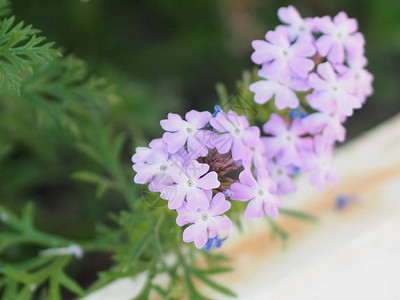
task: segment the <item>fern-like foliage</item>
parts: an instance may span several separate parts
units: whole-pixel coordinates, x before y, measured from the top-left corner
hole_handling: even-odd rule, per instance
[[[10,3],[9,0],[0,0],[0,18],[6,17],[11,11]]]
[[[54,44],[53,42],[44,43],[45,37],[37,36],[40,31],[34,28],[30,25],[26,26],[21,22],[16,23],[14,15],[1,21],[0,26],[0,83],[5,85],[9,88],[19,91],[22,79],[27,72],[32,72],[32,66],[39,64],[43,64],[55,57],[60,55],[59,51],[52,48]],[[8,12],[7,7],[8,2],[3,0],[2,2],[3,6],[0,5],[0,15],[4,14]]]

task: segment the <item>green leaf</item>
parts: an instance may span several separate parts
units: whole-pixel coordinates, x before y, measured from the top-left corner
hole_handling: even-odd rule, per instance
[[[145,300],[149,299],[149,295],[152,287],[151,280],[152,279],[150,275],[149,275],[146,282],[143,287],[138,296],[132,299],[135,300]]]
[[[219,292],[225,295],[232,297],[237,297],[237,294],[232,291],[228,288],[217,283],[209,278],[203,273],[200,270],[196,269],[190,269],[192,274],[194,275],[203,282],[207,285]]]
[[[97,151],[94,150],[91,146],[87,144],[82,142],[78,142],[77,145],[77,147],[89,157],[101,165],[104,163],[102,158]]]
[[[158,231],[156,230],[154,231],[153,240],[153,244],[155,252],[156,255],[159,260],[163,260],[161,245],[159,240]]]
[[[109,188],[116,190],[118,190],[118,184],[114,181],[105,177],[105,176],[88,171],[77,171],[71,175],[71,178],[75,180],[79,180],[84,182],[96,184],[98,186],[97,188],[96,197],[99,198],[104,195],[104,192]]]
[[[26,260],[22,262],[14,264],[10,264],[11,267],[18,270],[28,271],[40,268],[47,264],[51,261],[54,260],[54,257],[48,256],[37,256],[27,260]]]
[[[80,296],[84,294],[84,290],[82,289],[78,283],[68,276],[63,272],[60,272],[59,275],[59,280],[60,284],[70,291]]]
[[[217,83],[216,85],[216,89],[218,97],[220,101],[221,105],[223,105],[227,103],[229,99],[228,91],[226,87],[223,83]]]
[[[61,300],[60,286],[59,283],[58,273],[51,275],[49,282],[49,299],[56,300]]]
[[[8,15],[11,11],[10,3],[9,0],[0,0],[0,18],[2,18]]]
[[[204,298],[197,292],[191,279],[189,274],[187,272],[184,276],[185,281],[187,289],[188,289],[189,297],[189,299],[194,300],[201,299],[203,300]]]
[[[52,275],[54,275],[68,263],[69,258],[57,258],[49,265],[42,268],[35,272],[31,273],[16,269],[11,266],[4,267],[0,269],[0,272],[8,277],[13,279],[16,281],[23,283],[27,285],[33,285],[37,286],[44,282],[48,278]]]
[[[118,161],[122,148],[122,147],[126,140],[126,135],[123,133],[122,133],[116,137],[113,142],[113,145],[111,153],[113,161]]]
[[[301,219],[307,221],[314,222],[318,222],[318,218],[317,217],[307,213],[301,211],[289,209],[287,208],[280,208],[279,211],[281,214],[296,218]]]
[[[172,299],[169,295],[167,291],[166,291],[158,285],[153,284],[152,287],[157,293],[165,299],[169,300]]]
[[[24,207],[22,213],[21,222],[23,225],[26,231],[31,231],[33,227],[33,222],[34,206],[32,202],[28,202]]]
[[[122,211],[119,216],[116,217],[117,222],[122,226],[139,224],[148,221],[151,217],[148,215],[144,215],[129,213],[131,212]]]
[[[138,240],[134,246],[130,254],[129,255],[127,260],[123,271],[127,271],[131,266],[138,258],[142,252],[144,248],[150,239],[152,237],[155,226],[154,225],[150,225]]]
[[[25,286],[20,292],[17,299],[20,300],[27,300],[31,299],[32,293],[32,292],[29,286]]]
[[[273,238],[277,235],[282,239],[284,243],[284,247],[286,247],[286,244],[289,238],[289,234],[282,230],[272,218],[268,217],[266,217],[266,218],[268,222],[271,227],[272,231],[272,238]]]
[[[37,283],[36,282],[36,278],[35,278],[31,275],[23,271],[10,268],[2,268],[0,271],[2,273],[8,277],[13,279],[13,280],[21,282],[28,285]]]
[[[4,291],[2,295],[2,299],[7,300],[13,300],[17,298],[17,292],[18,294],[17,285],[17,281],[12,280],[8,279],[8,282],[5,287]]]
[[[201,272],[203,274],[217,274],[229,272],[233,271],[233,268],[225,267],[214,267],[216,268],[202,269],[193,269],[197,272]]]
[[[9,86],[7,87],[19,91],[22,80],[27,72],[33,72],[33,65],[43,64],[60,55],[59,51],[52,48],[54,43],[44,43],[45,37],[35,36],[39,31],[30,25],[24,27],[23,22],[15,23],[15,17],[13,17],[4,19],[0,24],[0,83]]]
[[[191,271],[192,271],[187,264],[184,257],[181,252],[180,249],[177,249],[177,252],[179,260],[183,267],[184,271],[184,276],[183,276],[185,281],[189,299],[194,300],[209,300],[209,298],[205,297],[198,292],[197,291],[191,279]]]

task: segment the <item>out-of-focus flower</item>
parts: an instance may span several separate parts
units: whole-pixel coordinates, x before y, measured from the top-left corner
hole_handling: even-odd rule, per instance
[[[366,97],[370,96],[373,92],[372,82],[374,78],[372,74],[365,69],[367,63],[367,59],[363,56],[358,56],[349,62],[349,68],[344,67],[345,71],[343,73],[347,72],[347,76],[352,77],[354,84],[354,92],[355,96],[359,98],[363,104],[365,101]]]
[[[249,170],[242,171],[239,176],[240,182],[238,183],[233,183],[231,187],[232,193],[231,200],[248,201],[247,207],[245,211],[245,217],[248,219],[258,218],[264,216],[264,212],[271,217],[278,217],[278,209],[281,205],[281,201],[275,193],[276,189],[276,186],[269,176],[267,170],[257,170],[257,181]]]
[[[354,82],[351,77],[347,75],[337,76],[332,66],[328,61],[319,65],[317,69],[318,74],[314,73],[310,74],[309,79],[310,86],[315,89],[311,94],[307,95],[307,100],[312,108],[325,112],[331,112],[336,111],[340,114],[350,116],[353,114],[353,110],[361,107],[361,100],[354,95]]]
[[[257,40],[253,41],[252,45],[255,51],[252,55],[252,60],[258,64],[266,64],[270,70],[270,74],[281,81],[285,82],[289,81],[292,76],[303,78],[306,78],[308,74],[314,67],[314,62],[308,58],[314,55],[315,49],[309,38],[299,38],[292,46],[284,28],[277,28],[277,30],[267,32],[266,37],[266,41]]]
[[[352,56],[362,54],[365,41],[363,35],[357,31],[358,26],[356,20],[348,17],[346,13],[341,12],[332,19],[326,16],[319,19],[316,23],[317,28],[324,34],[316,40],[316,46],[319,52],[322,56],[326,56],[329,61],[333,63],[344,63],[346,56],[345,50],[349,56]]]
[[[271,178],[276,184],[277,189],[276,193],[280,195],[286,195],[291,193],[295,191],[296,187],[291,175],[293,175],[295,168],[289,165],[287,166],[281,165],[272,159],[267,162],[267,169],[269,173]]]
[[[312,149],[312,139],[308,137],[301,137],[308,132],[305,127],[304,127],[300,118],[294,119],[290,127],[281,117],[276,114],[272,114],[269,121],[263,125],[263,131],[267,134],[273,135],[270,137],[266,137],[262,138],[265,146],[265,152],[268,158],[276,157],[280,164],[287,165],[292,164],[297,166],[301,165],[301,159],[299,155],[300,151],[308,150]]]
[[[269,71],[267,66],[265,67],[259,71],[259,76],[268,79],[266,80],[261,80],[250,85],[249,90],[255,93],[254,99],[256,103],[263,104],[267,102],[274,97],[275,104],[278,109],[282,110],[286,108],[291,108],[293,109],[299,107],[299,101],[295,91],[306,91],[310,88],[307,81],[303,80],[299,78],[291,78],[288,82],[284,83],[273,77],[267,75]]]
[[[278,16],[281,21],[287,25],[279,25],[278,28],[281,27],[285,28],[287,32],[290,41],[293,41],[300,37],[307,37],[311,40],[313,39],[312,32],[314,23],[314,19],[308,18],[303,19],[299,13],[292,5],[287,7],[283,7],[279,8],[278,12]]]
[[[325,187],[326,182],[333,184],[339,180],[338,175],[333,171],[331,166],[332,152],[333,148],[332,145],[326,143],[325,139],[320,135],[314,136],[314,151],[312,152],[307,151],[302,153],[303,163],[301,166],[301,172],[311,172],[310,179],[310,183],[316,186],[319,191],[323,191]]]
[[[346,118],[340,115],[336,112],[329,113],[323,112],[317,112],[307,116],[303,120],[303,124],[309,133],[314,135],[315,134],[322,133],[322,135],[327,142],[332,144],[336,141],[343,142],[345,139],[346,131],[342,124]]]
[[[253,145],[248,147],[248,155],[243,159],[242,160],[244,168],[251,168],[252,164],[253,164],[256,169],[261,168],[265,168],[266,161],[265,152],[265,148],[264,144],[259,137],[253,144]]]

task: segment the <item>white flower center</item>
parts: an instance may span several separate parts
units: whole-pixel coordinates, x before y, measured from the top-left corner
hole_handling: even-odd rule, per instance
[[[336,84],[332,84],[331,86],[331,90],[334,92],[338,92],[339,90],[339,86]]]
[[[287,133],[285,137],[288,143],[289,142],[290,143],[294,141],[294,137],[293,134],[289,133]]]
[[[282,176],[284,174],[284,170],[282,168],[278,168],[276,171],[276,173],[278,176]]]
[[[346,34],[342,31],[337,31],[336,34],[336,38],[340,40],[344,39],[345,35]]]
[[[193,181],[192,180],[188,180],[187,183],[188,186],[191,187],[194,185]]]
[[[168,166],[166,164],[162,164],[164,165],[161,165],[160,170],[162,172],[166,172],[168,170]]]
[[[258,196],[261,197],[264,195],[264,191],[261,189],[259,189],[257,193]]]
[[[282,53],[281,51],[283,57],[288,58],[290,55],[290,50],[288,49],[282,49]]]
[[[202,221],[207,221],[209,217],[207,213],[202,213],[201,217]]]
[[[234,130],[234,134],[236,135],[240,135],[241,131],[239,128],[235,128]]]
[[[189,127],[187,127],[186,130],[187,133],[191,135],[191,134],[195,133],[194,132],[193,128]]]
[[[326,160],[322,160],[320,164],[322,168],[326,169],[329,165]]]

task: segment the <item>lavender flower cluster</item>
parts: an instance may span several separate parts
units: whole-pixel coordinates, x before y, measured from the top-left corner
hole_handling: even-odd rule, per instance
[[[279,113],[273,113],[262,128],[266,136],[261,136],[260,128],[250,125],[247,118],[231,110],[224,112],[217,105],[214,113],[191,110],[184,117],[171,113],[160,123],[165,132],[162,138],[151,141],[148,147],[138,147],[132,158],[135,173],[134,181],[139,184],[147,184],[151,192],[159,193],[160,197],[168,202],[168,208],[177,211],[176,224],[182,227],[188,225],[183,232],[183,242],[194,242],[197,248],[219,247],[232,228],[232,222],[227,215],[231,207],[230,199],[247,202],[245,217],[249,219],[265,216],[277,217],[281,201],[279,197],[296,191],[293,176],[299,172],[310,173],[310,182],[322,190],[326,182],[335,183],[338,178],[331,168],[330,163],[335,141],[344,142],[345,130],[342,124],[352,114],[354,109],[360,108],[372,91],[372,75],[365,70],[364,43],[363,36],[357,32],[357,22],[341,12],[333,20],[329,17],[303,19],[293,6],[278,10],[279,17],[284,24],[266,34],[266,41],[254,41],[252,60],[262,66],[258,75],[263,79],[250,85],[256,103],[264,104],[273,99]]]
[[[343,124],[355,109],[360,109],[367,97],[371,95],[373,77],[365,68],[367,61],[364,55],[364,36],[357,31],[357,21],[348,17],[345,12],[341,12],[332,19],[328,16],[303,19],[293,6],[279,8],[278,15],[284,25],[280,25],[273,31],[267,32],[265,41],[257,40],[251,43],[255,51],[252,55],[253,62],[262,66],[257,75],[263,79],[252,84],[248,88],[255,94],[254,99],[257,104],[264,104],[274,99],[275,107],[282,112],[280,116],[274,113],[262,129],[270,136],[265,141],[267,159],[275,161],[279,165],[280,174],[284,168],[286,174],[293,174],[293,169],[311,173],[310,182],[322,192],[326,182],[335,183],[338,179],[334,172],[329,168],[334,142],[344,142],[346,132]],[[283,195],[294,191],[293,182],[289,179],[279,180],[275,178]],[[292,110],[285,118],[287,109]],[[270,167],[270,171],[275,170],[276,166]]]

